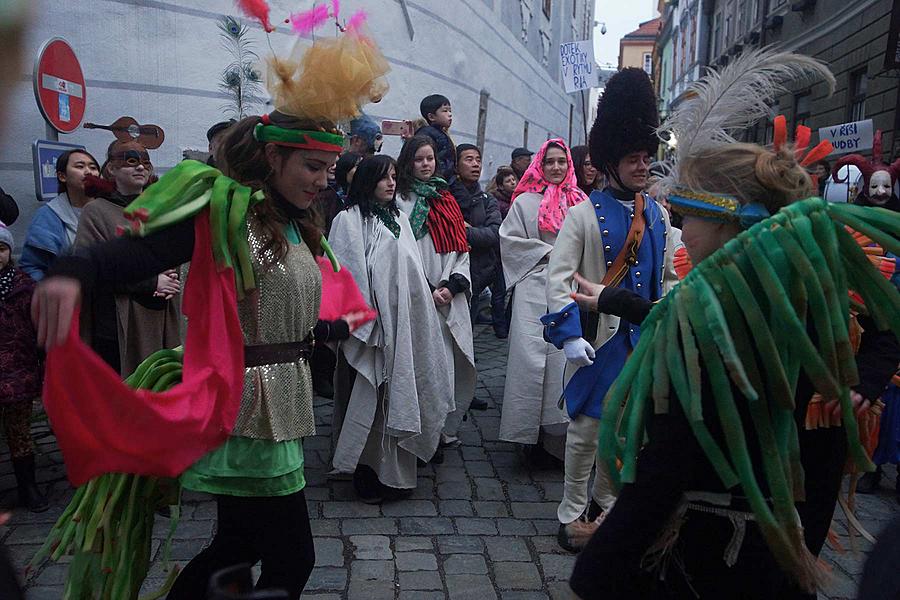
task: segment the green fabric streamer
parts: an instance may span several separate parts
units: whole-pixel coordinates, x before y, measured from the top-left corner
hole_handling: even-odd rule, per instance
[[[193,160],[185,160],[162,176],[159,181],[148,188],[125,209],[125,216],[132,221],[134,234],[142,236],[166,229],[174,224],[193,217],[205,208],[209,207],[214,256],[220,268],[230,268],[234,270],[239,298],[255,288],[255,279],[250,258],[250,251],[247,239],[247,216],[251,207],[265,199],[262,191],[256,192],[223,175],[217,169]]]
[[[844,225],[852,227],[889,249],[900,249],[900,215],[889,211],[826,202],[816,197],[792,204],[740,234],[695,267],[678,286],[654,307],[642,325],[643,335],[607,396],[598,439],[601,459],[613,467],[619,459],[623,470],[612,475],[616,484],[634,482],[638,452],[645,439],[650,401],[656,413],[667,412],[670,403],[662,382],[671,385],[701,449],[726,488],[739,487],[750,503],[766,540],[783,569],[798,573],[810,564],[793,503],[802,498],[804,473],[800,463],[798,430],[794,416],[797,381],[802,370],[823,397],[839,399],[851,458],[862,471],[874,469],[861,446],[849,396],[849,386],[859,380],[848,334],[850,288],[860,295],[880,329],[891,329],[900,336],[900,294],[867,259]],[[763,451],[756,466],[748,452],[744,431],[757,431]],[[725,449],[709,434],[706,424],[718,419],[723,431]],[[762,473],[773,500],[774,512],[763,498],[755,473]],[[701,397],[701,376],[709,378],[713,395],[705,408]],[[742,424],[737,403],[745,403],[753,425]],[[808,322],[816,327],[816,340],[807,333]],[[665,360],[654,356],[665,348]]]
[[[171,525],[162,550],[163,561],[170,574],[157,597],[165,595],[172,585],[179,569],[168,564],[170,552],[180,513],[180,487],[178,481],[123,473],[106,473],[77,488],[72,499],[52,528],[44,543],[32,559],[31,566],[37,566],[48,560],[60,561],[64,557],[71,557],[62,598],[66,600],[77,600],[99,598],[136,598],[149,571],[154,529],[155,511],[162,506],[170,506]],[[183,352],[180,348],[159,350],[146,358],[124,382],[132,388],[159,391],[166,391],[181,381]]]

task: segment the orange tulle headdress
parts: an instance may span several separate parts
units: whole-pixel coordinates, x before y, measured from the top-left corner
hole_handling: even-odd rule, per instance
[[[352,16],[344,27],[337,22],[339,4],[332,1],[330,13],[324,5],[304,13],[292,15],[287,21],[299,35],[305,35],[320,27],[330,17],[334,18],[341,34],[333,38],[317,38],[309,48],[299,39],[290,57],[284,58],[274,56],[270,59],[267,86],[274,104],[281,113],[301,118],[339,122],[358,116],[363,105],[380,101],[389,88],[385,76],[390,69],[389,64],[365,28],[365,14],[361,11]]]

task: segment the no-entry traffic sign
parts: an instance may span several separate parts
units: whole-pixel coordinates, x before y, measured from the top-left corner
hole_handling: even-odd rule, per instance
[[[35,97],[40,111],[49,124],[59,132],[69,133],[78,128],[85,114],[86,100],[86,86],[81,66],[71,46],[61,38],[54,38],[47,41],[39,50],[34,69],[33,80]]]

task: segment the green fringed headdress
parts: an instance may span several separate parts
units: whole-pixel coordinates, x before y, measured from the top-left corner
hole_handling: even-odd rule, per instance
[[[138,235],[146,235],[166,228],[176,223],[192,217],[208,206],[210,211],[210,223],[213,245],[213,252],[217,265],[221,268],[233,268],[239,297],[256,287],[247,238],[247,215],[250,207],[263,200],[263,191],[254,192],[249,188],[222,174],[218,169],[193,160],[185,160],[169,171],[156,183],[148,188],[124,210],[125,216],[132,222],[132,232]]]
[[[798,377],[802,370],[825,399],[839,399],[851,458],[862,471],[874,469],[860,443],[848,388],[859,381],[848,332],[850,309],[849,289],[858,292],[879,329],[890,329],[900,337],[900,293],[867,258],[844,225],[869,237],[891,253],[900,253],[900,214],[883,209],[834,204],[813,197],[790,205],[748,229],[696,266],[685,279],[656,305],[641,325],[641,339],[606,398],[600,433],[600,452],[617,484],[635,481],[637,455],[646,437],[645,424],[651,410],[659,415],[670,412],[670,385],[699,444],[726,488],[740,487],[753,510],[765,539],[783,568],[798,575],[812,571],[794,501],[802,498],[804,483],[794,411]],[[762,466],[773,507],[769,506],[757,481],[737,403],[745,401],[760,443]],[[704,415],[701,399],[701,370],[707,373],[716,413]],[[718,419],[724,432],[725,448],[715,441],[703,419]],[[814,325],[816,340],[809,335],[807,323]],[[621,473],[616,470],[617,459],[622,463]]]

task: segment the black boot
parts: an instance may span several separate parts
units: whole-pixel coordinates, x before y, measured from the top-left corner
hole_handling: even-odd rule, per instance
[[[883,474],[880,466],[877,466],[875,471],[873,472],[863,474],[858,480],[856,489],[857,493],[868,494],[875,493],[878,489]]]
[[[488,406],[487,401],[483,399],[475,397],[472,401],[469,408],[471,410],[487,410]]]
[[[895,494],[897,502],[900,503],[900,465],[896,465],[894,466],[898,466],[898,473],[896,477],[895,486]]]
[[[17,482],[19,506],[27,507],[29,511],[37,513],[46,511],[49,507],[47,500],[41,493],[36,485],[35,472],[35,456],[32,454],[24,457],[12,459],[15,475]]]
[[[597,502],[593,499],[591,499],[588,507],[587,514],[587,520],[591,522],[595,521],[604,511]]]

